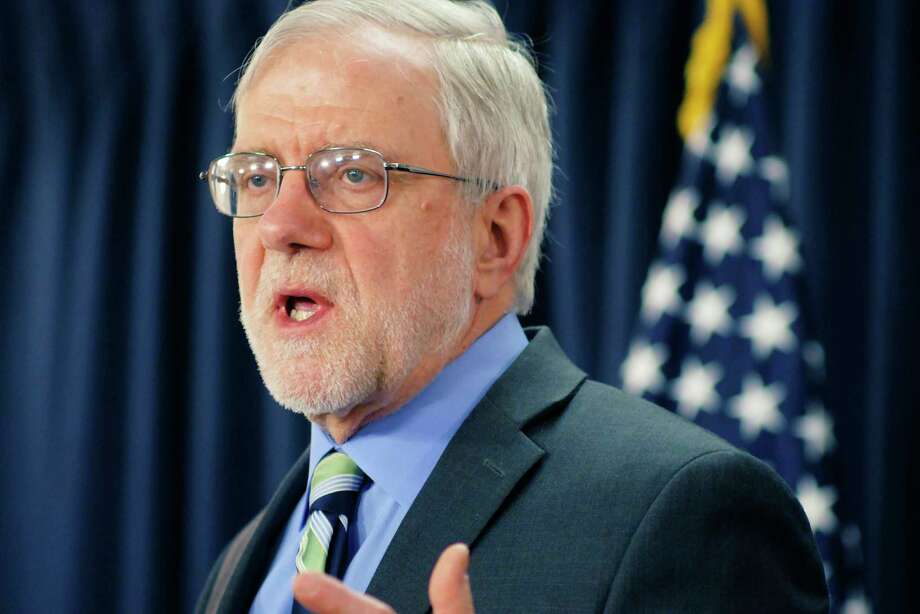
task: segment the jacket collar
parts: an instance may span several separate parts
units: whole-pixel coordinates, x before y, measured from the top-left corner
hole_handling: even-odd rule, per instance
[[[428,611],[427,587],[429,575],[441,551],[451,543],[464,542],[474,547],[478,536],[518,482],[546,453],[522,431],[527,424],[569,398],[586,378],[585,374],[569,361],[548,328],[527,329],[531,342],[518,358],[498,380],[454,436],[393,539],[368,588],[368,592],[403,614]]]

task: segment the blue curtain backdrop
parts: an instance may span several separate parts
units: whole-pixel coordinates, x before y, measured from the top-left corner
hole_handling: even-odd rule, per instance
[[[190,609],[212,561],[228,538],[260,507],[307,440],[307,423],[273,405],[262,387],[239,325],[229,222],[214,212],[195,173],[229,146],[232,118],[221,110],[231,94],[237,65],[287,2],[227,0],[76,0],[67,3],[3,2],[0,25],[0,175],[4,192],[0,268],[0,329],[0,593],[3,611],[158,612]],[[791,168],[791,208],[803,233],[811,303],[826,347],[830,399],[844,450],[845,503],[862,521],[869,589],[882,613],[910,610],[908,555],[917,530],[907,521],[908,494],[917,491],[916,471],[909,458],[917,400],[918,225],[918,9],[912,0],[770,1],[773,81],[770,85],[778,140]],[[615,382],[637,314],[640,287],[655,248],[660,216],[681,155],[673,119],[682,94],[682,71],[700,8],[696,2],[633,0],[500,0],[510,28],[533,37],[556,102],[560,176],[536,308],[528,323],[550,323],[575,361],[598,379]]]

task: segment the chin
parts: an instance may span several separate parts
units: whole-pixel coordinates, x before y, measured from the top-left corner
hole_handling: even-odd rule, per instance
[[[282,407],[292,412],[303,416],[311,421],[327,416],[333,416],[340,419],[345,418],[353,409],[354,405],[334,409],[326,406],[318,406],[314,404],[306,403],[303,398],[293,397],[282,397],[269,388],[269,391],[273,399]]]
[[[312,335],[308,338],[287,338],[273,334],[270,323],[255,322],[243,315],[243,324],[264,384],[274,399],[285,408],[310,418],[326,415],[343,416],[375,394],[382,377],[381,353],[352,340],[326,339]]]
[[[371,370],[360,370],[342,371],[334,361],[325,361],[314,358],[274,357],[268,360],[260,359],[257,353],[257,361],[263,381],[274,399],[285,408],[310,418],[325,415],[343,416],[376,393],[376,377]]]

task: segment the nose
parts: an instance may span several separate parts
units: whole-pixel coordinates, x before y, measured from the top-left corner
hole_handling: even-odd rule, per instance
[[[284,172],[278,195],[273,203],[260,218],[258,228],[261,241],[266,249],[291,254],[303,249],[313,249],[326,250],[332,246],[332,233],[327,214],[318,207],[307,189],[300,170]]]

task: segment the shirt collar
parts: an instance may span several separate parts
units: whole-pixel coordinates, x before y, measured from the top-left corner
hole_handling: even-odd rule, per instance
[[[386,492],[401,506],[409,508],[456,431],[492,385],[526,347],[528,341],[515,315],[507,314],[472,344],[463,354],[450,363],[415,397],[394,413],[366,425],[341,446],[337,446],[331,437],[314,423],[311,428],[310,477],[319,461],[333,448],[340,449],[351,457],[372,481]]]

